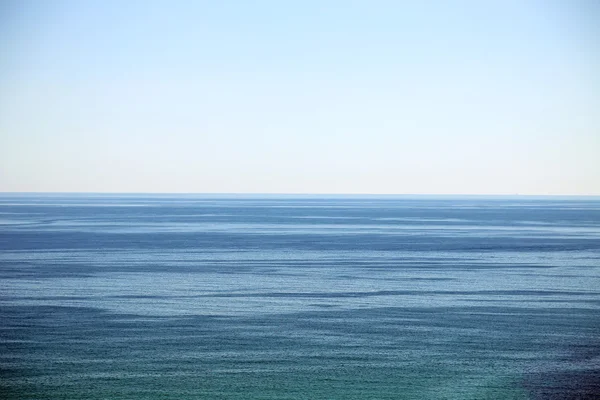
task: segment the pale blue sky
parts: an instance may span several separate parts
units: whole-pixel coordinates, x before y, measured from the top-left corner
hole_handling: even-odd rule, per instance
[[[305,1],[15,1],[4,1],[0,7],[0,191],[164,192],[510,194],[600,194],[600,6],[594,1]]]

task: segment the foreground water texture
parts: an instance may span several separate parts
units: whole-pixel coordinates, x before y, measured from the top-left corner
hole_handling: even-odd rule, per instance
[[[521,198],[263,197],[68,195],[2,195],[0,203],[0,398],[19,399],[598,399],[600,394],[600,202],[592,199]]]

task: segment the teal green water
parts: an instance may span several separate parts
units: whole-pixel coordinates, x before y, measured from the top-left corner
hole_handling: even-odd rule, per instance
[[[457,198],[225,198],[202,196],[5,196],[0,199],[0,398],[25,399],[596,399],[600,390],[600,204],[594,200]]]

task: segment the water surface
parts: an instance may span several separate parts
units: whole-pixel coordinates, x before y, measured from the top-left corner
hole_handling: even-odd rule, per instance
[[[142,399],[146,398],[211,399],[593,399],[600,394],[600,201],[586,198],[382,197],[127,195],[1,195],[0,201],[0,397],[20,399]]]

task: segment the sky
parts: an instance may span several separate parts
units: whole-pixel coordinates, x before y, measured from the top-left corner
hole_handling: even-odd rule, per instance
[[[600,3],[592,0],[388,1],[289,0],[151,1],[5,0],[0,2],[0,192],[298,193],[600,195]]]

